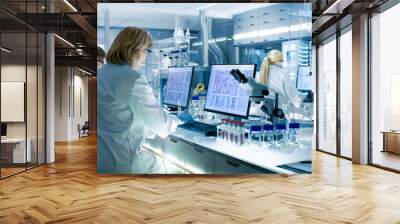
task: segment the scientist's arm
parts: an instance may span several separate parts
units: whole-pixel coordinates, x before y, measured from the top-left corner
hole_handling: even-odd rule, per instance
[[[178,124],[178,121],[175,117],[168,114],[161,108],[158,101],[155,97],[151,88],[144,77],[140,76],[135,82],[131,94],[131,108],[133,109],[135,118],[139,120],[146,128],[150,130],[154,133],[163,138],[167,137],[170,132],[174,131]]]
[[[294,106],[299,108],[302,102],[302,99],[299,94],[298,91],[291,81],[288,75],[284,75],[284,79],[283,81],[285,93],[290,103],[292,103]]]
[[[251,77],[247,77],[238,69],[232,69],[230,73],[235,79],[235,80],[239,82],[241,87],[245,90],[248,95],[252,97],[263,97],[269,95],[269,91],[268,90],[267,85],[260,83],[256,81]]]

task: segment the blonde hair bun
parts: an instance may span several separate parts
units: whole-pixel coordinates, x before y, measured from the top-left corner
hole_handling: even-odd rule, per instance
[[[276,49],[272,49],[268,54],[263,60],[262,64],[261,64],[259,80],[261,83],[266,84],[268,83],[268,75],[269,65],[271,64],[275,64],[282,61],[283,59],[283,57],[282,52]]]

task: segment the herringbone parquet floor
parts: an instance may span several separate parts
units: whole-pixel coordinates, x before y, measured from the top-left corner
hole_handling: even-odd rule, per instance
[[[353,165],[348,161],[318,152],[313,153],[313,175],[296,175],[288,177],[278,175],[202,176],[101,176],[96,173],[96,144],[94,136],[73,142],[56,145],[56,163],[40,167],[7,179],[0,181],[0,223],[152,223],[291,223],[370,223],[375,224],[400,223],[400,175],[368,166]]]

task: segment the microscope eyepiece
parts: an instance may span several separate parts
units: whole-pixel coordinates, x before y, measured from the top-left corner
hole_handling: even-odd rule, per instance
[[[247,83],[248,80],[246,76],[241,72],[240,71],[239,69],[232,69],[231,72],[230,72],[237,81],[243,84]]]

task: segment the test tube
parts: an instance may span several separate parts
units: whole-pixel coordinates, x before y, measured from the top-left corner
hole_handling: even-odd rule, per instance
[[[244,126],[244,122],[239,122],[239,145],[243,145],[244,144],[245,134]]]
[[[239,125],[240,122],[236,121],[233,121],[234,126],[233,130],[234,136],[234,144],[239,145],[240,141],[239,140],[240,138]]]

